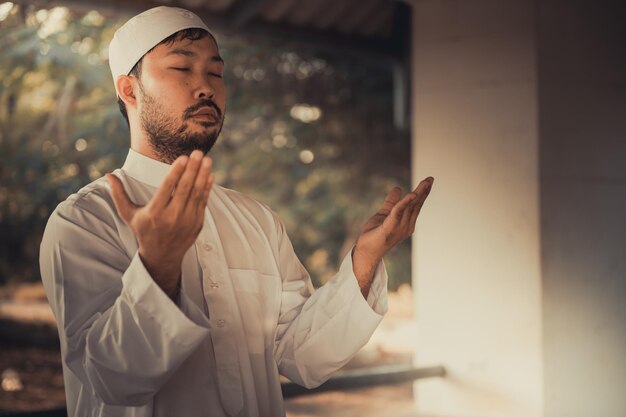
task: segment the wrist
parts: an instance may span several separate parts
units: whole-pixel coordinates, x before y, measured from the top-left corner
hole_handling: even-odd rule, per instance
[[[378,245],[373,244],[372,239],[365,239],[360,235],[358,239],[357,239],[353,249],[353,253],[361,258],[366,260],[370,260],[371,262],[380,261],[386,253],[387,249]]]
[[[180,271],[182,263],[182,257],[177,256],[170,254],[159,254],[146,250],[140,246],[138,250],[138,253],[145,266],[166,274],[171,274]]]
[[[178,260],[166,259],[162,257],[155,259],[149,256],[147,256],[139,249],[138,254],[146,270],[157,285],[173,300],[175,300],[180,289],[181,279],[181,271],[182,259]]]
[[[361,249],[357,243],[352,250],[352,257],[353,265],[358,265],[360,269],[372,269],[372,272],[380,262],[384,256],[371,253]]]
[[[353,271],[363,295],[366,298],[370,288],[376,268],[382,259],[383,258],[364,254],[355,246],[352,251],[352,259]]]

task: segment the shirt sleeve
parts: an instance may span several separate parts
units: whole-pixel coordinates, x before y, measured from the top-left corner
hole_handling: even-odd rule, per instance
[[[63,359],[67,367],[81,382],[84,388],[96,395],[103,403],[111,405],[137,406],[146,404],[183,362],[209,334],[209,329],[189,319],[152,279],[136,253],[131,259],[122,248],[115,223],[120,220],[111,210],[110,203],[80,199],[60,204],[49,220],[41,243],[40,264],[42,278],[50,304],[57,320]]]
[[[320,385],[352,358],[367,342],[387,311],[387,275],[383,261],[377,266],[367,300],[362,295],[352,267],[351,251],[344,258],[337,274],[319,289],[314,290],[308,273],[295,254],[282,222],[276,217],[278,230],[279,262],[282,281],[281,307],[279,316],[276,340],[275,356],[280,373],[294,382],[309,388],[313,388]]]

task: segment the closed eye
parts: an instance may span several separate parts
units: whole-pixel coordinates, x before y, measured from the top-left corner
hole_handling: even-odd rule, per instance
[[[189,71],[189,68],[181,68],[174,67],[170,68],[172,69],[183,72]]]
[[[208,74],[216,77],[221,78],[222,78],[222,75],[215,73],[210,73]]]

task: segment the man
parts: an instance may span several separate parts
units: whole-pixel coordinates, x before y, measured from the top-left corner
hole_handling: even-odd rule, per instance
[[[237,192],[214,185],[208,153],[218,137],[224,119],[226,92],[222,75],[224,66],[217,44],[206,25],[193,13],[179,8],[157,7],[132,18],[116,32],[110,46],[110,65],[120,106],[130,126],[131,146],[124,167],[88,185],[61,203],[50,217],[41,245],[40,266],[47,295],[58,322],[69,416],[284,416],[279,373],[306,387],[316,387],[349,360],[366,343],[386,311],[386,274],[382,260],[384,254],[413,232],[417,216],[434,180],[429,177],[403,199],[397,186],[389,193],[382,208],[367,223],[351,253],[346,256],[336,276],[315,292],[308,274],[296,256],[281,220],[268,207]]]

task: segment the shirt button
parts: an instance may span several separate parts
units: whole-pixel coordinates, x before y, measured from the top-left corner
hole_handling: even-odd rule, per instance
[[[209,244],[206,243],[202,245],[202,248],[206,251],[210,251],[214,248]]]
[[[216,289],[219,288],[219,284],[214,282],[210,284],[210,286],[212,289]]]
[[[220,320],[217,321],[217,325],[220,329],[221,328],[225,326],[225,320],[220,319]]]

